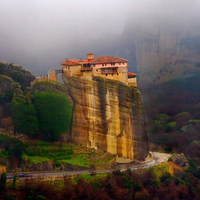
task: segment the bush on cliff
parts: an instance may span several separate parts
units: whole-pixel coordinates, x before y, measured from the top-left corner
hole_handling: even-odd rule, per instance
[[[11,109],[12,117],[15,129],[18,133],[22,133],[27,135],[32,138],[34,138],[38,137],[39,131],[39,125],[38,121],[35,107],[31,102],[31,101],[22,96],[21,98],[19,97],[12,100],[11,105]]]
[[[35,92],[34,97],[34,104],[36,108],[38,117],[40,130],[41,134],[41,137],[46,140],[53,141],[57,140],[61,134],[65,133],[69,130],[71,119],[72,107],[70,102],[66,96],[66,95],[62,94],[58,94],[54,92],[50,91],[49,92],[45,92],[41,93]]]
[[[15,156],[19,158],[21,158],[22,154],[25,149],[25,146],[22,141],[19,140],[15,138],[12,138],[6,135],[2,134],[0,134],[0,148],[1,148],[5,149],[0,152],[0,156],[3,157],[7,158],[10,157]]]

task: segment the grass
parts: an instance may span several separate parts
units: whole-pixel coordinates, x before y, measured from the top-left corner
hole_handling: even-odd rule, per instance
[[[82,178],[86,180],[87,183],[88,181],[88,183],[92,181],[94,181],[100,179],[105,179],[106,178],[108,174],[102,173],[104,174],[89,175],[91,174],[82,174],[77,177],[73,179],[72,178],[72,182],[76,184],[80,178]]]
[[[30,161],[30,162],[37,163],[41,163],[45,161],[49,161],[51,160],[46,157],[34,156],[28,156],[25,154],[23,154],[22,157],[24,159],[26,159]]]
[[[166,163],[167,164],[162,164],[152,167],[152,169],[155,173],[157,177],[157,178],[161,177],[163,173],[168,172],[168,164]]]
[[[67,163],[84,167],[90,167],[91,164],[102,163],[107,163],[111,161],[115,156],[114,155],[110,155],[106,157],[107,158],[101,160],[87,161],[87,159],[93,157],[97,157],[104,154],[104,152],[99,150],[97,151],[78,145],[74,145],[66,143],[54,143],[39,141],[29,141],[28,140],[27,145],[26,153],[23,154],[22,158],[27,159],[31,162],[38,163],[40,163],[44,161],[49,161],[51,160],[58,163]]]
[[[0,73],[0,78],[7,80],[11,82],[14,82],[13,79],[8,76],[4,75],[1,75]]]

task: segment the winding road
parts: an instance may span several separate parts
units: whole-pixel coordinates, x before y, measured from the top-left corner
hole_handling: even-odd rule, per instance
[[[152,154],[152,158],[147,159],[144,161],[139,163],[135,163],[117,164],[117,165],[115,169],[119,169],[122,171],[124,171],[129,168],[132,170],[144,169],[147,168],[151,167],[167,162],[167,161],[170,156],[170,154],[154,152]],[[91,174],[91,171],[92,170],[82,170],[80,171],[71,171],[53,172],[31,172],[27,173],[30,174],[33,178],[40,177],[44,177],[63,176],[68,176],[84,174]],[[92,172],[96,174],[107,173],[109,173],[113,171],[113,169],[105,169],[101,170],[97,169],[98,170],[93,170]]]

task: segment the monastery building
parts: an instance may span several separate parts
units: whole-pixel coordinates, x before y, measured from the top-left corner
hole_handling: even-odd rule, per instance
[[[130,86],[134,86],[137,87],[136,74],[134,73],[128,72],[128,60],[121,58],[113,56],[105,56],[97,57],[95,58],[93,53],[88,53],[87,55],[87,59],[82,60],[72,59],[66,59],[66,61],[62,63],[61,62],[62,71],[68,75],[68,76],[79,77],[86,77],[99,76],[103,78],[106,78],[120,81]]]

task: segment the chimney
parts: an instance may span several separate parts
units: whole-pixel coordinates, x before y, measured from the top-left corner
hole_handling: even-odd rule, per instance
[[[88,61],[89,60],[94,59],[94,54],[92,53],[88,53],[87,56]]]

